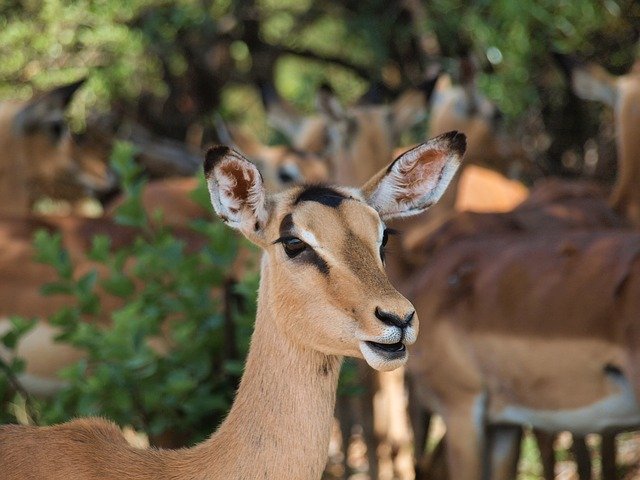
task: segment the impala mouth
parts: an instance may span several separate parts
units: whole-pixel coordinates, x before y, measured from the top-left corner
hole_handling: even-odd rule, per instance
[[[406,345],[402,342],[398,342],[390,344],[387,344],[370,341],[364,342],[371,348],[375,351],[387,357],[394,358],[398,358],[404,355],[406,351]]]

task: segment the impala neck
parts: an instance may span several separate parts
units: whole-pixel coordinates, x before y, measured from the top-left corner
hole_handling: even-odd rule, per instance
[[[637,133],[637,127],[640,121],[640,112],[637,105],[640,98],[640,80],[636,78],[626,83],[626,88],[621,89],[616,115],[616,123],[619,163],[616,183],[613,190],[611,199],[614,207],[628,218],[635,227],[640,226],[640,185],[640,137]]]
[[[200,458],[210,458],[218,478],[320,479],[326,462],[334,411],[336,391],[341,359],[292,344],[279,330],[275,320],[279,313],[278,300],[269,285],[272,281],[265,253],[262,266],[256,322],[244,373],[232,409],[218,431],[210,439],[194,449]],[[287,324],[296,322],[296,318],[287,318]]]

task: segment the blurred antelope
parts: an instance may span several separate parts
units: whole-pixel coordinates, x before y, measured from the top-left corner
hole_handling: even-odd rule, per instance
[[[640,136],[637,132],[640,124],[640,68],[640,60],[636,62],[628,74],[617,77],[612,75],[600,66],[593,63],[583,64],[569,57],[557,55],[566,72],[570,77],[574,93],[582,99],[599,101],[613,108],[618,156],[618,175],[611,198],[611,203],[614,208],[629,219],[634,226],[640,226],[640,191],[637,187],[640,183],[640,164],[637,160],[640,156]]]
[[[391,286],[384,272],[382,256],[384,220],[420,212],[438,200],[456,169],[464,149],[464,136],[455,133],[430,140],[390,164],[359,189],[327,186],[299,187],[268,197],[257,168],[237,153],[225,147],[215,147],[206,154],[205,171],[214,210],[224,221],[263,249],[257,319],[246,367],[234,404],[225,422],[210,439],[188,450],[143,450],[129,446],[116,426],[102,419],[81,419],[52,427],[0,426],[0,471],[7,480],[25,479],[175,479],[241,479],[266,478],[314,480],[320,478],[326,460],[341,360],[345,355],[363,358],[376,370],[393,370],[407,361],[407,346],[416,341],[418,322],[412,305]]]
[[[3,152],[0,162],[0,214],[25,214],[30,210],[35,201],[43,197],[66,200],[72,202],[106,192],[115,187],[116,180],[107,163],[108,152],[95,145],[78,143],[71,134],[64,117],[66,108],[78,88],[82,85],[80,81],[51,91],[27,102],[7,101],[0,103],[0,148]]]

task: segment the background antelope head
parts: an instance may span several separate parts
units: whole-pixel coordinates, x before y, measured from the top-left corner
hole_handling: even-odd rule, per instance
[[[401,134],[425,118],[427,111],[427,104],[437,78],[433,76],[418,88],[407,90],[392,103],[383,105],[370,104],[365,101],[368,95],[363,96],[363,101],[351,107],[344,107],[329,86],[322,86],[317,94],[316,103],[320,116],[303,116],[279,97],[273,88],[263,86],[262,93],[268,118],[273,125],[282,132],[298,150],[319,153],[328,160],[331,177],[349,185],[361,185],[375,171],[387,164],[390,158]]]
[[[29,200],[33,201],[43,196],[71,201],[103,193],[115,187],[116,181],[115,175],[109,169],[107,160],[108,152],[89,143],[78,143],[70,131],[65,118],[65,112],[75,93],[82,86],[83,81],[57,88],[27,103],[5,103],[0,110],[0,143],[6,153],[5,162],[13,165],[13,171],[9,174],[15,182],[20,176],[29,188]]]
[[[279,194],[268,196],[258,169],[238,153],[226,147],[216,147],[208,151],[205,168],[213,205],[217,213],[228,225],[241,231],[249,239],[263,249],[261,302],[266,302],[269,310],[278,312],[273,325],[286,342],[297,348],[314,349],[328,355],[344,355],[364,358],[372,367],[381,370],[390,370],[405,364],[407,357],[406,346],[415,342],[418,329],[418,321],[412,305],[390,285],[384,270],[384,247],[388,234],[384,222],[394,218],[421,213],[439,199],[455,172],[464,152],[465,136],[456,132],[450,132],[410,150],[373,177],[360,189],[321,185],[296,187]]]

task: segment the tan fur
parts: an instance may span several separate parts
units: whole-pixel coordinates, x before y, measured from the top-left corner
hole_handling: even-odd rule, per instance
[[[8,101],[0,103],[0,149],[3,153],[0,162],[0,214],[26,214],[35,201],[43,197],[74,201],[89,197],[96,193],[110,190],[115,184],[115,177],[110,173],[106,160],[109,153],[93,145],[80,145],[71,135],[64,119],[65,100],[61,99],[59,91],[55,90],[28,102]]]
[[[100,419],[83,419],[52,427],[41,428],[10,426],[0,427],[0,472],[8,479],[167,479],[319,479],[326,460],[341,355],[363,356],[365,340],[390,343],[389,334],[407,344],[414,342],[418,326],[416,317],[401,329],[382,322],[373,314],[377,308],[408,319],[413,306],[389,285],[379,254],[382,224],[377,212],[365,202],[374,193],[376,180],[369,183],[365,193],[333,187],[346,198],[337,206],[332,207],[313,201],[296,201],[302,190],[298,188],[261,200],[249,193],[263,188],[257,170],[238,154],[218,148],[209,152],[205,166],[213,205],[218,212],[264,250],[256,323],[245,370],[234,404],[226,420],[210,439],[191,449],[175,450],[140,450],[128,445],[117,427]],[[289,258],[280,242],[273,242],[284,234],[311,238],[309,246],[327,263],[327,273],[309,263]],[[391,360],[379,353],[366,359],[381,369],[394,368],[404,363],[407,357]],[[398,184],[385,207],[388,212],[403,188]],[[461,154],[459,141],[450,155],[451,161],[457,163]],[[263,210],[267,212],[266,222],[256,228],[256,221]],[[425,196],[434,180],[424,178]]]

